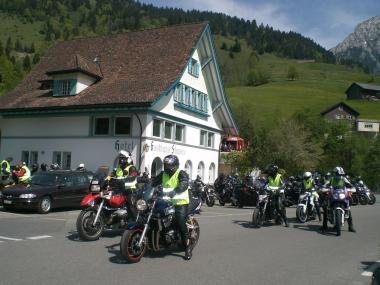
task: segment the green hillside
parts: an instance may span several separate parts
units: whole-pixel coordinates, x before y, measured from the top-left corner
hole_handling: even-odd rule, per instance
[[[226,92],[232,108],[236,113],[243,105],[255,119],[258,125],[270,125],[280,117],[289,117],[295,112],[307,108],[317,115],[332,105],[343,101],[359,112],[361,118],[380,119],[380,102],[346,100],[345,92],[352,82],[359,82],[380,84],[380,77],[365,73],[361,68],[348,66],[308,61],[300,61],[278,57],[272,54],[266,54],[258,55],[240,40],[241,51],[231,54],[229,50],[221,49],[224,44],[228,48],[234,44],[234,39],[217,36],[215,40],[221,68],[225,79]],[[248,73],[257,71],[267,78],[267,83],[256,86],[249,86]],[[294,68],[299,76],[294,80],[289,80],[287,75],[290,67]]]

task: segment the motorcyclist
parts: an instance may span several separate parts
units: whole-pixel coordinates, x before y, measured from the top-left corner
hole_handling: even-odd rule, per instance
[[[133,164],[133,161],[131,157],[131,154],[124,150],[121,150],[119,153],[118,165],[115,172],[116,177],[138,176],[138,172],[136,168]]]
[[[303,175],[303,191],[310,191],[315,206],[319,221],[321,221],[321,214],[319,200],[319,195],[316,190],[315,187],[314,179],[312,177],[312,173],[308,171],[306,171]]]
[[[175,208],[175,221],[178,228],[180,232],[183,243],[184,241],[185,253],[185,259],[190,260],[192,256],[192,248],[186,223],[188,217],[189,195],[188,191],[189,179],[188,174],[184,171],[179,169],[179,158],[175,155],[169,155],[164,158],[163,162],[164,166],[164,170],[160,174],[155,177],[152,183],[153,188],[161,184],[164,189],[164,192],[170,197]],[[174,189],[169,192],[165,191],[165,189]]]
[[[204,184],[200,175],[197,175],[196,179],[193,182],[193,186],[192,193],[194,197],[196,197],[200,198],[202,193],[201,191],[202,187],[206,184]]]
[[[1,167],[0,171],[1,173],[1,181],[4,181],[9,179],[11,174],[11,168],[10,164],[13,160],[13,158],[11,157],[7,157],[6,159],[2,160],[0,165]]]
[[[348,180],[345,176],[345,173],[343,168],[339,166],[338,166],[334,168],[334,176],[328,181],[324,184],[323,188],[353,188],[353,186]],[[322,231],[326,231],[328,229],[327,224],[327,209],[329,201],[328,197],[325,197],[323,203],[323,224],[321,229]],[[355,228],[354,230],[352,215],[349,205],[349,201],[347,199],[346,206],[346,215],[348,215],[348,220],[347,220],[350,232],[356,232]],[[330,192],[325,192],[328,193]]]
[[[278,171],[278,166],[273,164],[269,166],[267,170],[268,174],[266,188],[267,186],[272,187],[279,187],[279,189],[283,189],[285,186],[282,176]],[[286,227],[290,227],[289,226],[288,220],[286,216],[286,209],[283,202],[284,200],[284,194],[278,191],[273,193],[272,200],[274,204],[278,213],[281,217]]]
[[[27,184],[29,181],[31,176],[31,172],[25,163],[21,163],[21,162],[17,164],[16,168],[17,169],[13,171],[13,173],[17,181],[17,183],[22,183]]]

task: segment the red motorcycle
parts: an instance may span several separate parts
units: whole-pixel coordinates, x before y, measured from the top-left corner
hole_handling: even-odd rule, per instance
[[[76,225],[79,236],[82,240],[91,241],[97,240],[101,236],[105,229],[124,229],[128,222],[128,216],[127,203],[131,202],[125,198],[125,190],[135,185],[136,177],[123,178],[123,179],[113,177],[109,178],[102,177],[98,177],[91,180],[90,193],[83,198],[80,204],[81,206],[86,208],[81,211],[77,219]]]

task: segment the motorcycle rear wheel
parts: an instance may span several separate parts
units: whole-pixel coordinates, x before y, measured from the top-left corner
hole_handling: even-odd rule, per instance
[[[219,201],[220,206],[224,206],[225,205],[225,201],[224,203],[220,198]]]
[[[297,206],[296,213],[297,220],[301,223],[305,223],[307,220],[307,214],[305,210],[304,212],[304,208],[301,206]]]
[[[376,197],[372,192],[370,195],[370,200],[368,202],[369,205],[372,205],[376,203]]]
[[[104,230],[104,221],[102,215],[99,215],[98,220],[95,226],[92,225],[97,213],[95,210],[82,210],[79,215],[77,219],[76,225],[78,234],[80,238],[81,239],[87,241],[93,241],[99,239],[99,238],[102,234]]]
[[[138,243],[142,235],[143,231],[142,229],[135,229],[133,230],[127,230],[123,233],[120,244],[120,249],[121,255],[125,258],[131,263],[135,263],[139,262],[144,255],[146,251],[146,237],[142,244],[139,248]]]
[[[254,209],[252,217],[252,222],[253,226],[257,227],[255,228],[260,228],[263,224],[262,214],[261,216],[260,211],[259,209]]]

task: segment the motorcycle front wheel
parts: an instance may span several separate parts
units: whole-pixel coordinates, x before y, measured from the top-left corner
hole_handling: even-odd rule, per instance
[[[376,197],[372,192],[370,195],[370,198],[368,202],[369,205],[372,205],[376,203]]]
[[[359,195],[359,201],[360,205],[367,205],[369,201],[367,200],[369,200],[367,196],[365,195]]]
[[[307,213],[308,212],[304,211],[304,207],[301,206],[297,206],[296,213],[297,220],[301,223],[305,223],[307,220]]]
[[[215,203],[215,198],[211,196],[206,196],[206,203],[208,207],[213,207]]]
[[[98,219],[95,225],[93,225],[97,212],[94,208],[90,210],[82,210],[79,215],[77,219],[76,225],[78,234],[81,239],[87,241],[93,241],[99,239],[99,238],[102,234],[104,230],[104,221],[102,215],[99,215]]]
[[[122,236],[120,244],[120,249],[121,255],[125,258],[131,263],[135,263],[139,262],[144,255],[146,251],[146,240],[144,240],[141,246],[138,246],[139,241],[143,233],[143,229],[135,229],[133,230],[126,230]]]
[[[342,217],[342,214],[340,210],[336,209],[335,212],[335,221],[336,235],[339,236],[341,235]]]
[[[256,228],[260,228],[263,224],[263,221],[262,216],[259,209],[254,209],[252,217],[252,225],[256,227]]]

